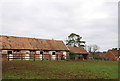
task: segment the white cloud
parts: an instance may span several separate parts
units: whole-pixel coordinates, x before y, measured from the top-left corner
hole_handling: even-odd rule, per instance
[[[68,35],[73,32],[80,34],[87,43],[88,44],[96,44],[101,47],[101,50],[106,50],[113,47],[117,47],[117,39],[118,31],[117,33],[118,27],[117,23],[118,17],[117,8],[117,4],[118,0],[70,0],[2,0],[2,17],[0,17],[1,20],[2,18],[2,29],[3,29],[1,34],[9,35],[24,36],[41,38],[50,39],[55,38],[53,39],[65,40]]]

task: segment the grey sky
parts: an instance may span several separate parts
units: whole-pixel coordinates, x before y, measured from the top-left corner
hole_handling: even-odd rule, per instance
[[[118,46],[118,0],[1,0],[1,6],[0,10],[2,11],[2,15],[0,15],[1,23],[1,28],[2,32],[0,32],[0,34],[7,35],[26,37],[32,37],[46,39],[51,39],[53,38],[57,40],[65,40],[70,33],[76,33],[80,35],[81,35],[88,45],[91,44],[97,44],[101,49],[99,50],[105,50],[113,48]]]

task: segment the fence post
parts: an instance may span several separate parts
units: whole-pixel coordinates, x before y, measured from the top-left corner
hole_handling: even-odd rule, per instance
[[[34,62],[35,60],[35,52],[34,54]]]
[[[9,53],[8,55],[8,62],[9,60]]]
[[[59,54],[57,54],[57,60],[59,60]]]
[[[49,58],[51,61],[51,55],[49,53]]]
[[[14,54],[18,55],[17,56],[17,58],[19,58],[19,54],[17,54],[16,50]]]
[[[29,52],[29,59],[30,61],[30,56],[31,52]]]
[[[43,60],[43,52],[42,54],[42,62]]]
[[[21,52],[21,60],[23,60],[23,56]]]
[[[14,60],[14,54],[12,53],[11,52],[12,60]]]
[[[22,52],[20,51],[17,53],[21,55],[18,56],[20,56],[20,60],[22,60]]]

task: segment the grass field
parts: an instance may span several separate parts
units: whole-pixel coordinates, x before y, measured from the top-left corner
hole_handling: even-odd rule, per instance
[[[117,62],[109,61],[5,61],[7,62],[3,62],[3,79],[117,79],[118,77],[118,64]]]

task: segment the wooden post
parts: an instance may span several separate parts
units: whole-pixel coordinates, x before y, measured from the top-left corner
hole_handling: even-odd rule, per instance
[[[43,60],[43,52],[42,54],[42,62]]]
[[[21,52],[21,60],[23,60],[23,56]]]
[[[58,60],[58,54],[54,54],[56,55],[56,60]]]
[[[8,55],[8,62],[9,60],[9,53]]]
[[[57,55],[55,53],[55,60],[57,60]]]
[[[22,60],[22,55],[21,51],[18,51],[19,57],[20,55],[20,60]]]
[[[29,59],[30,61],[31,52],[29,49],[30,53],[29,54]]]
[[[33,52],[31,50],[30,59],[31,60],[32,60],[32,56]]]
[[[70,60],[70,57],[68,53],[67,55],[67,59]]]
[[[11,54],[13,57],[12,59],[14,60],[14,54],[13,53]]]
[[[20,58],[22,61],[22,53],[20,51],[19,55],[20,53]]]
[[[49,58],[51,61],[51,55],[49,53]]]
[[[57,54],[57,60],[59,60],[59,54]]]
[[[13,51],[16,53],[13,53],[17,55],[17,60],[19,56],[18,55],[16,52],[17,51]]]
[[[35,60],[35,52],[34,54],[34,62]]]
[[[55,60],[57,60],[57,55],[55,53]]]

